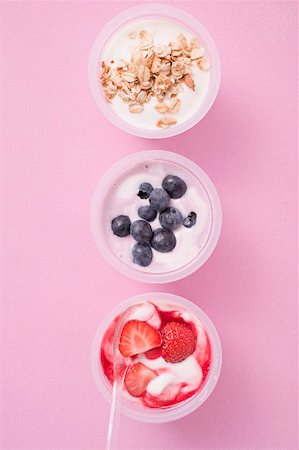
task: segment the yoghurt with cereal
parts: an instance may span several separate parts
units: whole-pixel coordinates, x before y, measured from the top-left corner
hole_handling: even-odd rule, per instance
[[[197,37],[178,23],[161,19],[145,19],[127,25],[116,31],[107,44],[101,56],[101,67],[99,78],[105,97],[113,111],[128,123],[143,129],[169,128],[185,122],[199,110],[208,92],[211,78],[211,64],[205,48]]]

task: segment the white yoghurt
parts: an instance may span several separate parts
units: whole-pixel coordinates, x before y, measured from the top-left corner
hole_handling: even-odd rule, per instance
[[[129,61],[130,59],[132,48],[137,45],[136,41],[129,38],[129,33],[144,30],[148,31],[152,34],[154,45],[166,45],[173,41],[177,41],[178,34],[182,33],[189,39],[196,36],[185,28],[175,22],[155,19],[147,19],[145,20],[136,22],[129,24],[119,29],[111,38],[108,42],[101,56],[102,60],[108,63],[122,59]],[[181,107],[179,111],[173,115],[179,125],[193,116],[200,108],[207,94],[211,78],[211,71],[200,71],[194,63],[193,68],[193,77],[195,84],[195,92],[183,84],[184,90],[178,96],[181,101]],[[144,105],[144,112],[137,114],[130,113],[128,109],[128,104],[124,103],[117,95],[110,105],[113,111],[125,121],[130,124],[141,129],[156,130],[156,122],[163,117],[153,108],[157,100],[153,99]]]
[[[152,380],[147,386],[146,391],[150,394],[155,397],[159,396],[167,386],[175,383],[175,378],[173,374],[169,373],[163,373]]]
[[[105,238],[114,254],[123,262],[141,271],[155,273],[164,273],[178,269],[189,263],[201,252],[208,240],[212,224],[211,206],[206,192],[204,188],[192,173],[173,163],[158,160],[154,161],[146,161],[127,170],[120,179],[113,184],[107,196],[104,209],[106,213],[98,219],[103,221],[105,232]],[[193,210],[197,215],[197,222],[191,229],[180,225],[174,232],[177,242],[175,247],[171,252],[163,253],[153,250],[153,260],[149,266],[143,267],[133,263],[132,256],[132,249],[136,242],[130,235],[125,237],[116,237],[111,230],[111,222],[118,215],[128,215],[132,223],[136,220],[140,220],[138,213],[138,207],[149,204],[148,199],[141,200],[137,195],[141,182],[148,182],[155,188],[160,187],[165,176],[170,174],[176,175],[184,180],[187,186],[187,192],[179,199],[171,199],[170,206],[177,207],[185,218]],[[158,217],[150,223],[153,230],[161,227]]]
[[[157,310],[153,304],[153,303],[149,302],[145,302],[143,303],[135,306],[132,310],[128,315],[127,320],[137,320],[146,322],[151,326],[157,329],[161,326],[161,321],[158,313]]]
[[[197,389],[200,385],[202,380],[202,370],[196,358],[192,355],[188,356],[185,360],[177,363],[168,363],[161,357],[151,360],[147,359],[143,354],[138,360],[151,369],[159,371],[166,370],[151,381],[146,388],[147,392],[154,396],[160,395],[165,389],[167,387],[175,386],[176,387],[181,385],[179,384],[187,384],[182,389],[184,393]]]

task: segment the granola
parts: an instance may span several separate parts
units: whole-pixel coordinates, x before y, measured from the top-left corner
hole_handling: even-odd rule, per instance
[[[210,69],[210,63],[205,56],[205,49],[200,46],[196,38],[192,37],[189,41],[181,32],[177,37],[177,42],[170,42],[166,45],[155,46],[151,33],[145,30],[141,30],[138,32],[130,33],[129,38],[135,41],[136,45],[132,48],[130,61],[122,59],[118,61],[102,62],[100,80],[106,100],[111,103],[117,94],[122,101],[128,104],[129,111],[134,114],[142,113],[145,104],[155,97],[156,101],[154,109],[164,116],[155,123],[158,128],[167,128],[178,123],[171,115],[177,113],[181,106],[181,101],[178,97],[180,92],[184,90],[184,85],[195,92],[196,88],[192,73],[194,67],[205,72]]]
[[[178,122],[173,117],[169,116],[170,117],[164,117],[161,119],[157,121],[156,125],[160,128],[169,128],[171,126],[176,124]]]

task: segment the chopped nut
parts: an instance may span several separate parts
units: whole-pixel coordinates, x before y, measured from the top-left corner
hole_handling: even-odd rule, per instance
[[[112,83],[114,82],[110,81],[109,80],[107,88],[108,92],[109,92],[113,93],[117,91],[117,86]]]
[[[102,68],[100,78],[103,85],[103,81],[104,83],[110,78],[111,74],[111,70],[110,66],[106,65],[105,62],[102,62]]]
[[[129,105],[129,111],[132,113],[141,113],[143,110],[143,106],[141,104],[137,103],[132,103],[130,104]]]
[[[165,117],[157,121],[156,125],[160,128],[169,128],[171,126],[176,124],[177,122],[174,118],[170,117]]]
[[[161,60],[158,56],[154,55],[154,58],[152,64],[151,70],[154,74],[159,73],[161,65]]]
[[[209,61],[205,58],[202,58],[198,60],[197,64],[199,68],[203,71],[206,71],[210,69],[210,65],[211,66]]]
[[[130,72],[124,72],[122,76],[123,80],[124,80],[128,82],[134,82],[136,79],[136,77],[134,73]]]
[[[165,62],[161,63],[160,68],[160,72],[166,75],[169,75],[171,71],[171,64],[172,63],[168,62],[163,63]]]
[[[116,73],[112,73],[110,80],[114,83],[114,85],[118,87],[118,88],[121,87],[122,83],[122,80],[120,76]]]
[[[156,97],[156,98],[159,103],[163,103],[164,99],[165,99],[164,96],[165,98],[164,94],[158,94],[152,93],[157,96]]]
[[[192,37],[190,41],[190,50],[192,51],[194,49],[199,48],[199,44],[197,39],[194,37]]]
[[[138,36],[140,40],[140,46],[142,49],[146,49],[150,47],[151,46],[153,41],[152,36],[148,31],[145,31],[143,30],[139,32]]]
[[[155,52],[158,57],[163,58],[168,57],[166,56],[170,55],[171,51],[170,47],[166,45],[164,45],[159,47],[158,47]]]
[[[191,66],[191,61],[189,57],[183,56],[179,56],[181,57],[177,58],[177,62],[178,62],[184,66],[185,70],[186,73],[188,70]]]
[[[138,75],[137,73],[138,78],[142,84],[142,82],[148,82],[150,80],[150,76],[151,76],[149,68],[145,66],[139,66],[138,71]]]
[[[184,74],[183,80],[186,85],[193,90],[195,90],[195,85],[194,81],[191,76],[190,74],[186,74],[185,76]]]
[[[139,68],[139,66],[134,63],[132,63],[128,65],[128,71],[132,73],[137,77]]]
[[[172,100],[173,101],[169,104],[168,109],[169,113],[173,114],[179,111],[181,104],[181,102],[177,97]]]
[[[180,85],[171,85],[168,89],[165,94],[165,97],[171,99],[169,98],[173,98],[176,97],[179,90],[180,89],[178,89]]]
[[[172,75],[176,78],[180,78],[184,75],[185,71],[185,65],[181,62],[177,60],[178,61],[173,62],[171,70]]]
[[[140,83],[142,89],[146,90],[151,88],[152,86],[152,82],[150,81],[143,81],[145,82],[141,82],[141,85]]]
[[[152,69],[152,65],[155,57],[155,55],[153,52],[146,60],[146,67],[149,67],[147,68]]]
[[[168,112],[168,105],[167,105],[163,103],[157,103],[154,107],[154,109],[158,112],[162,114],[164,114]]]
[[[172,57],[177,57],[181,55],[182,53],[182,48],[179,43],[174,42],[176,43],[171,42],[173,43],[170,43],[171,53]]]
[[[146,102],[147,100],[147,95],[145,91],[143,90],[137,95],[136,99],[138,103],[142,104]]]
[[[110,103],[111,103],[111,102],[114,97],[115,96],[111,96],[106,93],[108,92],[105,92],[105,97],[107,102]]]
[[[147,95],[146,103],[147,102],[151,101],[150,100],[154,95],[154,94],[151,90]]]
[[[121,98],[123,102],[128,103],[132,101],[134,97],[132,99],[132,96],[128,95],[128,94],[121,90],[118,93],[119,97]]]
[[[160,94],[165,93],[171,84],[171,82],[168,76],[162,73],[158,75],[155,80],[155,84],[153,86],[153,90],[156,94]]]
[[[186,37],[181,33],[177,36],[177,39],[181,46],[183,50],[187,50],[188,49],[188,45]]]
[[[133,95],[132,91],[130,87],[127,83],[123,81],[122,84],[121,89],[122,87],[122,89],[127,95],[132,96],[133,96]]]
[[[202,47],[194,49],[191,52],[191,60],[195,60],[203,57],[204,53],[205,53],[205,49]]]

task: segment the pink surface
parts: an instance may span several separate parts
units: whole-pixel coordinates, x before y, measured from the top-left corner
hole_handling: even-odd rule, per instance
[[[101,26],[116,13],[133,4],[129,2],[2,2],[4,56],[3,103],[3,166],[4,258],[2,380],[2,450],[95,450],[104,448],[108,408],[94,386],[89,365],[91,341],[98,323],[111,306],[133,294],[162,289],[126,279],[107,265],[97,252],[89,229],[88,214],[91,195],[100,175],[118,159],[133,151],[158,148],[177,151],[193,159],[210,175],[217,187],[223,204],[224,223],[219,245],[210,259],[197,273],[182,281],[161,288],[186,297],[200,305],[214,321],[222,340],[224,355],[223,373],[211,398],[192,415],[176,423],[160,425],[142,425],[126,418],[122,419],[120,448],[150,450],[296,449],[296,247],[295,243],[296,221],[296,2],[174,2],[203,22],[217,41],[223,64],[222,86],[214,107],[199,125],[181,136],[160,142],[148,141],[127,135],[110,124],[99,112],[89,91],[87,75],[87,61],[90,48]]]

